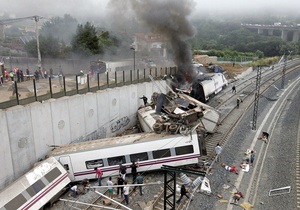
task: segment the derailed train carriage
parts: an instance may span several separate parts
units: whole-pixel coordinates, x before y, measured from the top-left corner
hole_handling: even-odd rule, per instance
[[[193,132],[187,135],[164,133],[159,134],[151,132],[153,133],[140,133],[117,137],[96,140],[78,143],[74,143],[54,149],[49,155],[57,159],[67,170],[72,181],[80,181],[84,179],[95,179],[95,168],[100,168],[103,173],[103,177],[112,176],[117,176],[119,173],[119,163],[129,168],[133,160],[139,163],[138,172],[154,170],[160,169],[162,165],[178,166],[183,165],[197,163],[200,155],[197,133]]]
[[[202,102],[207,102],[211,98],[220,92],[224,87],[228,86],[228,82],[224,75],[221,73],[215,73],[211,74],[206,74],[206,79],[204,80],[198,80],[192,83],[192,89],[190,93],[190,96]]]
[[[61,194],[65,188],[70,182],[67,171],[63,167],[55,158],[51,157],[39,163],[31,170],[0,192],[0,209],[3,210],[29,210],[27,209],[35,210],[43,208],[45,206],[51,206],[58,198]]]
[[[179,166],[198,163],[198,159],[200,155],[199,136],[196,128],[199,127],[213,132],[219,120],[219,114],[210,107],[184,94],[175,96],[173,94],[159,94],[158,98],[163,98],[162,104],[151,104],[138,110],[138,117],[141,125],[146,125],[143,130],[146,132],[122,136],[77,143],[72,143],[68,145],[55,148],[55,149],[47,155],[56,158],[67,170],[72,181],[80,181],[84,179],[91,179],[95,178],[95,168],[101,168],[104,177],[118,175],[120,163],[129,168],[133,161],[139,162],[138,172],[154,170],[160,169],[162,165]],[[159,118],[165,122],[159,126],[167,128],[154,133],[155,123]],[[151,126],[153,130],[146,131],[147,126]],[[156,108],[161,109],[156,111],[152,112]]]

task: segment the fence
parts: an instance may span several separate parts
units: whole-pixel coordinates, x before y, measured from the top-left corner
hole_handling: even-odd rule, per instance
[[[217,57],[217,61],[220,62],[249,62],[254,60],[256,58],[252,57]]]
[[[48,78],[41,79],[33,78],[34,79],[28,78],[29,81],[17,83],[17,82],[11,84],[14,86],[13,95],[8,98],[8,100],[0,103],[0,109],[4,109],[18,105],[24,105],[38,101],[41,102],[53,98],[58,98],[66,96],[71,96],[77,94],[84,94],[90,92],[94,92],[108,88],[120,87],[126,85],[135,84],[143,82],[150,82],[149,73],[156,79],[161,78],[166,75],[175,75],[177,70],[176,67],[168,67],[170,68],[150,69],[136,70],[108,72],[101,74],[95,73],[97,74],[91,75],[87,74],[68,77],[63,76],[53,75]],[[26,97],[21,99],[19,93],[26,93]],[[9,84],[9,80],[5,82]]]

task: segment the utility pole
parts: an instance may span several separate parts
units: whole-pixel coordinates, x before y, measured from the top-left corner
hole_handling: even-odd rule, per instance
[[[133,50],[133,60],[134,62],[133,69],[135,73],[135,49],[136,48],[132,47],[129,49]]]
[[[261,74],[261,67],[259,66],[258,65],[257,70],[256,84],[255,95],[254,108],[253,115],[252,130],[256,130],[257,115],[258,109],[258,105],[260,94],[260,90]]]
[[[4,30],[4,25],[10,23],[12,23],[29,19],[33,19],[36,23],[36,35],[37,45],[38,61],[38,66],[40,69],[41,65],[41,56],[40,49],[39,36],[39,32],[38,23],[40,19],[46,19],[43,17],[39,16],[35,15],[35,16],[24,17],[22,18],[6,19],[0,20],[0,26],[1,24],[0,30],[3,30],[3,37],[5,37]]]
[[[281,85],[281,89],[284,89],[285,76],[286,70],[286,66],[287,58],[288,57],[284,56],[284,64],[282,72],[282,78]]]
[[[40,18],[39,16],[33,16],[34,19],[36,23],[36,35],[37,45],[38,61],[38,66],[41,70],[41,55],[40,50],[39,39],[39,35],[38,22]]]

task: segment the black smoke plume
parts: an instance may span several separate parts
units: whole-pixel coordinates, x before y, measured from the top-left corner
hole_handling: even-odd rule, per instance
[[[195,35],[195,30],[188,18],[188,17],[192,12],[193,8],[195,8],[195,2],[192,0],[153,0],[149,1],[135,0],[131,0],[132,7],[135,12],[138,19],[147,26],[148,26],[151,32],[159,33],[165,36],[169,42],[171,46],[173,54],[175,64],[177,65],[179,72],[179,77],[183,77],[189,73],[190,68],[192,59],[191,48],[185,41]]]
[[[192,59],[191,48],[186,42],[187,39],[193,37],[195,33],[195,30],[188,18],[192,11],[195,6],[195,1],[191,0],[131,0],[125,1],[111,0],[109,5],[112,7],[114,5],[120,9],[120,6],[117,6],[116,3],[121,1],[123,10],[121,13],[124,13],[133,11],[137,22],[144,25],[148,32],[158,33],[164,36],[168,40],[173,56],[174,61],[177,66],[179,71],[178,80],[185,80],[181,82],[185,82],[187,73],[189,73]],[[120,16],[118,16],[120,20],[118,21],[122,21]],[[125,6],[124,2],[128,3]]]

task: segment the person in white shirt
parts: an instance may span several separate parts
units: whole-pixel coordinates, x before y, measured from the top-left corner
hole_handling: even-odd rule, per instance
[[[124,185],[125,185],[123,190],[125,201],[128,206],[129,203],[129,186],[128,186],[126,181],[125,180]]]
[[[113,190],[112,186],[114,185],[112,181],[111,182],[112,178],[110,176],[108,182],[107,180],[108,191],[108,195],[112,200],[113,196]]]
[[[216,158],[216,162],[219,162],[221,158],[220,155],[222,151],[222,148],[218,143],[216,147],[215,146]]]
[[[72,196],[75,197],[77,196],[77,185],[75,185],[71,187]]]

